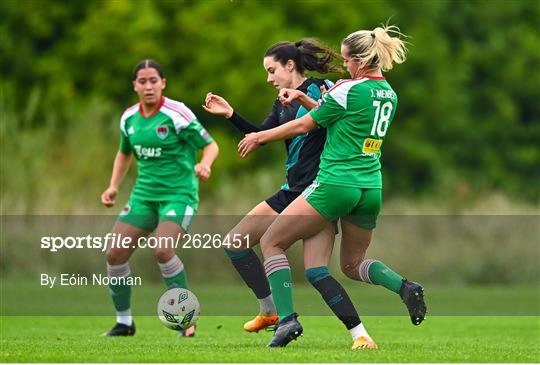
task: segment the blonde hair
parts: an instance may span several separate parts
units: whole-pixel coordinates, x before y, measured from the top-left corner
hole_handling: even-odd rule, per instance
[[[343,40],[342,44],[348,48],[350,57],[360,63],[364,69],[380,69],[384,72],[391,70],[393,67],[393,63],[402,64],[406,59],[406,55],[407,49],[405,43],[399,37],[407,37],[402,34],[397,26],[383,24],[371,31],[367,30],[361,30],[350,34]]]

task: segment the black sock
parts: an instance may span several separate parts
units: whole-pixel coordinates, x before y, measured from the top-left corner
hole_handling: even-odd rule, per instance
[[[258,299],[262,299],[271,295],[271,292],[267,277],[263,266],[256,253],[251,249],[241,251],[235,251],[225,250],[233,265],[244,281],[252,290]]]
[[[321,267],[311,268],[306,270],[306,275],[311,284],[317,289],[327,304],[334,313],[349,330],[355,327],[361,323],[359,316],[347,293],[340,283],[335,280],[329,273],[327,267]]]

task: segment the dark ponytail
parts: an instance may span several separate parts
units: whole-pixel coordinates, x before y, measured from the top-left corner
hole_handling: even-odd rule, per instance
[[[339,59],[339,55],[330,48],[323,45],[318,41],[314,39],[303,39],[294,43],[285,41],[275,44],[266,51],[265,57],[271,56],[283,65],[285,65],[289,59],[295,62],[297,71],[303,75],[306,71],[315,71],[319,73],[324,74],[331,72],[343,72],[341,66],[332,63],[334,60]]]

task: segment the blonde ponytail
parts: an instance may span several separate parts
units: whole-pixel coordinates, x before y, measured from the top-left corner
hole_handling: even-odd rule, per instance
[[[394,63],[401,64],[406,60],[406,55],[407,49],[405,43],[399,37],[406,37],[400,31],[398,27],[391,25],[382,25],[372,30],[361,30],[350,34],[343,40],[342,44],[347,46],[350,57],[358,62],[366,69],[380,69],[384,72],[391,70]]]

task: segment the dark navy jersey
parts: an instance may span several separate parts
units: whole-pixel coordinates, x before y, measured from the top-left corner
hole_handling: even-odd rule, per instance
[[[310,132],[295,137],[291,139],[285,140],[285,145],[288,155],[286,163],[286,177],[287,181],[280,189],[295,192],[301,192],[312,183],[316,176],[318,171],[320,160],[320,156],[324,148],[326,140],[326,129],[318,127]],[[233,124],[241,131],[246,134],[274,128],[288,122],[301,117],[308,112],[296,99],[287,107],[283,106],[279,99],[276,99],[270,113],[259,127],[254,125],[235,112],[233,114],[230,119]],[[323,84],[328,90],[333,84],[328,80],[313,78],[307,78],[297,89],[303,92],[312,99],[316,101],[321,98],[321,93],[320,88]]]

